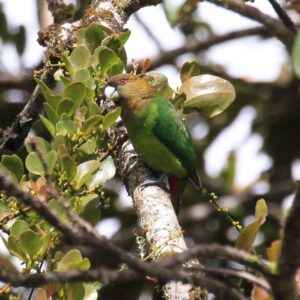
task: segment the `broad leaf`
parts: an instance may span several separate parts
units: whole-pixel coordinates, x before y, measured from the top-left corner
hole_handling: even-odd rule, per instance
[[[184,109],[184,113],[189,113],[195,111],[202,115],[210,117],[216,116],[222,112],[232,103],[235,98],[235,90],[231,83],[219,77],[211,75],[198,75],[185,80],[180,89],[178,93],[184,93],[186,96],[186,100],[183,107]]]
[[[195,76],[200,75],[200,66],[198,62],[196,61],[188,61],[183,64],[180,71],[180,77],[182,82],[183,82],[190,78]]]

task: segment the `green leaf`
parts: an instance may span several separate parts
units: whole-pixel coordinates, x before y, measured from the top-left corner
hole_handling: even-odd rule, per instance
[[[83,270],[81,271],[87,270],[90,268],[90,264],[89,259],[85,258],[83,260],[81,253],[76,249],[72,249],[66,253],[58,263],[57,266],[57,271],[61,272],[66,271],[68,271],[74,269]]]
[[[268,259],[272,262],[277,262],[281,252],[282,244],[282,240],[276,240],[272,242],[270,247],[267,248],[266,251]]]
[[[43,165],[37,153],[35,152],[31,152],[26,158],[25,163],[27,170],[32,173],[37,175],[44,176],[45,174],[44,166]]]
[[[186,96],[186,100],[183,107],[184,109],[184,113],[189,113],[195,111],[202,115],[210,117],[216,116],[222,112],[232,103],[235,98],[235,90],[231,83],[219,77],[211,75],[198,75],[185,80],[180,89],[178,93],[184,93]]]
[[[44,106],[45,110],[50,122],[55,126],[56,124],[59,120],[58,114],[55,111],[48,103],[44,103]]]
[[[164,0],[163,2],[163,6],[167,17],[169,21],[172,26],[176,25],[180,19],[182,10],[186,0]]]
[[[44,176],[45,174],[45,170],[42,162],[37,152],[31,152],[26,158],[25,163],[27,170],[33,174]],[[45,158],[49,173],[51,174],[52,170],[53,170],[57,160],[56,150],[51,150],[50,152],[46,154]]]
[[[243,228],[239,234],[239,235],[236,241],[236,247],[244,250],[250,252],[252,249],[253,244],[255,240],[256,236],[260,229],[261,225],[265,222],[268,211],[267,210],[267,206],[265,200],[261,199],[257,201],[255,209],[255,215],[256,217],[255,221]]]
[[[88,155],[95,154],[95,152],[97,148],[97,144],[95,139],[93,138],[91,139],[89,139],[79,147],[79,150],[83,153]]]
[[[100,165],[99,170],[89,178],[86,185],[91,190],[95,189],[97,186],[101,185],[112,178],[113,178],[116,172],[116,168],[113,160],[111,156],[110,156],[104,160]]]
[[[68,99],[64,98],[58,104],[57,109],[58,115],[62,115],[64,112],[68,117],[72,116],[75,111],[75,106],[73,100]]]
[[[93,23],[88,26],[85,31],[84,34],[85,43],[89,50],[90,50],[92,54],[96,48],[100,46],[103,39],[107,36],[114,33],[113,32],[112,30],[104,26],[99,24]]]
[[[255,214],[256,220],[260,221],[262,225],[265,222],[267,214],[268,214],[268,210],[267,205],[264,199],[259,199],[256,204],[255,210]]]
[[[33,258],[37,256],[37,254],[42,246],[43,246],[43,243],[40,236],[38,234],[31,230],[28,230],[26,231],[20,235],[20,245],[22,250],[31,258]]]
[[[85,289],[83,283],[79,282],[75,282],[77,283],[70,283],[63,285],[65,286],[66,296],[66,300],[84,300],[85,296]]]
[[[112,126],[119,116],[120,116],[121,112],[121,108],[119,106],[112,111],[109,112],[104,116],[103,121],[103,126],[104,130],[106,130],[111,126]]]
[[[46,118],[42,115],[39,115],[40,118],[45,127],[49,132],[51,135],[52,136],[54,137],[56,132],[54,125]]]
[[[15,256],[20,258],[22,261],[26,261],[26,256],[24,252],[22,250],[17,239],[18,239],[17,237],[10,235],[7,242],[7,247],[10,253]]]
[[[29,230],[29,226],[28,223],[23,220],[19,220],[15,221],[10,229],[10,232],[12,236],[18,237],[23,233],[28,230]]]
[[[24,171],[24,166],[22,161],[17,155],[13,154],[14,155],[3,155],[1,162],[1,167],[3,167],[19,182],[21,179],[23,175]]]
[[[122,72],[124,68],[124,64],[123,63],[117,54],[112,50],[111,49],[104,46],[101,46],[96,49],[95,54],[96,55],[98,55],[99,61],[99,66],[100,64],[102,74],[108,77],[110,77],[113,75],[118,74]]]
[[[97,224],[100,221],[101,217],[101,212],[100,201],[99,197],[95,194],[90,194],[86,196],[81,198],[82,203],[83,207],[84,207],[82,213],[81,211],[80,216],[89,222],[93,225]]]
[[[183,82],[190,78],[195,76],[200,75],[200,66],[198,62],[196,61],[189,61],[185,63],[184,63],[182,67],[181,66],[180,75],[181,81]]]
[[[295,39],[292,49],[292,63],[294,70],[294,71],[298,78],[300,78],[300,30],[299,30]]]
[[[57,155],[55,150],[51,150],[47,155],[47,165],[49,173],[51,174],[55,166],[57,159]]]
[[[62,159],[62,165],[64,170],[65,170],[68,180],[71,181],[75,176],[77,171],[76,167],[76,163],[75,162],[69,155],[64,155]]]
[[[75,110],[80,106],[84,99],[86,95],[86,89],[84,85],[80,82],[75,82],[66,86],[64,92],[64,98],[72,99],[72,102],[73,100],[75,106]]]
[[[57,123],[56,128],[57,134],[59,135],[63,135],[72,134],[76,132],[77,127],[76,125],[66,113],[62,114],[61,120]]]
[[[73,77],[73,80],[79,82],[83,83],[85,86],[90,88],[93,89],[96,87],[95,81],[92,77],[91,74],[88,69],[80,69],[76,71]]]
[[[35,79],[35,80],[39,87],[47,103],[54,109],[55,109],[57,104],[62,98],[61,96],[56,94],[55,92],[48,88],[44,82],[38,79]]]
[[[101,163],[97,160],[91,160],[80,164],[77,167],[77,171],[75,180],[79,186],[80,187],[87,182],[87,181],[95,171],[99,168],[100,164]]]
[[[100,115],[101,113],[101,111],[98,105],[94,102],[89,102],[88,105],[88,109],[89,115],[90,117],[96,115]]]
[[[90,63],[90,56],[88,48],[87,48],[84,46],[77,46],[79,47],[75,47],[70,56],[70,61],[72,65],[74,70],[76,70],[88,67]]]
[[[42,154],[46,156],[47,154],[51,149],[51,145],[44,139],[38,136],[34,136],[30,138],[30,142],[28,143],[26,143],[26,148],[28,153],[33,152],[33,150],[31,144],[32,143],[33,143],[37,146],[36,147]]]
[[[91,284],[89,283],[84,283],[85,292],[85,296],[83,300],[97,300],[98,298],[98,291],[101,287],[102,286],[98,283]]]
[[[96,126],[101,123],[101,122],[103,118],[101,115],[94,115],[90,117],[84,122],[82,129],[85,134],[89,134],[95,126]]]

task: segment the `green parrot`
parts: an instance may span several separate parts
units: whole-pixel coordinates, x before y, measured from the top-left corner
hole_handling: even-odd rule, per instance
[[[178,194],[179,180],[184,181],[189,177],[197,188],[201,189],[201,183],[197,171],[196,153],[189,133],[180,115],[170,101],[165,99],[142,77],[138,75],[128,74],[121,74],[111,77],[105,85],[113,87],[118,91],[118,99],[117,103],[121,108],[121,118],[128,132],[129,138],[136,152],[149,167],[155,171],[165,173],[169,176],[169,182],[171,194],[175,210],[178,214],[179,208],[179,201]]]

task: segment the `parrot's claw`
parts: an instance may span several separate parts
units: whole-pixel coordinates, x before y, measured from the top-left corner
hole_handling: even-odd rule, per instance
[[[167,176],[167,174],[163,173],[159,178],[152,180],[146,180],[141,184],[141,188],[143,189],[150,186],[158,186],[164,190],[165,192],[169,193],[168,185],[166,180]]]

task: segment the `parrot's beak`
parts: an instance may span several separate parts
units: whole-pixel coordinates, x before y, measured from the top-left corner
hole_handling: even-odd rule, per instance
[[[108,81],[104,87],[104,93],[107,98],[110,99],[117,97],[118,97],[116,87],[111,86]]]

